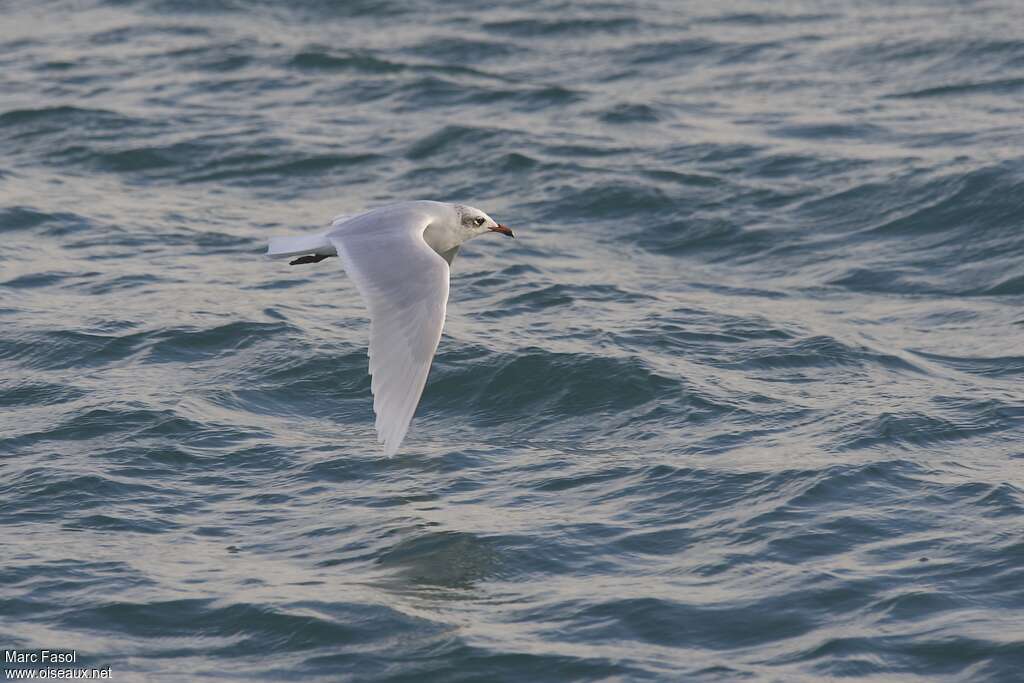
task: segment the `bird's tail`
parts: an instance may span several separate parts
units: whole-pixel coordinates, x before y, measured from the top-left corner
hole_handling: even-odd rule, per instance
[[[336,255],[336,249],[327,238],[326,233],[293,236],[283,237],[270,237],[267,253],[267,257],[278,258],[284,258],[303,255],[313,254],[326,257]]]

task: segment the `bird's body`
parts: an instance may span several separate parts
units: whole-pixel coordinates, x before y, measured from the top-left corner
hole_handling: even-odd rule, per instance
[[[371,320],[369,352],[377,436],[389,455],[396,453],[407,431],[426,382],[426,378],[441,335],[448,296],[450,265],[463,242],[488,230],[512,236],[511,231],[474,207],[430,201],[397,203],[355,215],[336,217],[328,230],[316,234],[270,239],[268,255],[274,257],[297,257],[291,264],[313,263],[337,255],[368,307]]]

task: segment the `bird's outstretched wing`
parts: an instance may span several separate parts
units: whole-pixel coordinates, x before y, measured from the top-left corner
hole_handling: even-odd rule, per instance
[[[378,438],[388,455],[395,454],[403,441],[424,388],[429,369],[442,332],[449,290],[449,265],[423,240],[423,231],[432,218],[425,213],[410,209],[404,211],[374,212],[335,222],[328,238],[336,248],[347,274],[354,282],[369,310],[371,320],[369,360]]]

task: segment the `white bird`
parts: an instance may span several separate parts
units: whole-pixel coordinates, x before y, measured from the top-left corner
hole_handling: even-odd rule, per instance
[[[395,455],[403,441],[424,388],[428,372],[442,332],[448,299],[450,266],[463,241],[490,231],[514,237],[513,232],[475,207],[430,201],[413,201],[390,205],[352,216],[337,216],[327,231],[310,235],[270,238],[267,255],[271,257],[299,257],[290,264],[314,263],[336,255],[363,298],[370,314],[369,366],[378,438],[388,455]]]

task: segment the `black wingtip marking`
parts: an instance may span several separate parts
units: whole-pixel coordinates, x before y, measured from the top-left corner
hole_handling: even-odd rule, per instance
[[[290,261],[289,265],[297,265],[311,263],[316,263],[335,255],[331,254],[315,254],[313,255],[308,255],[300,257],[294,260]]]

